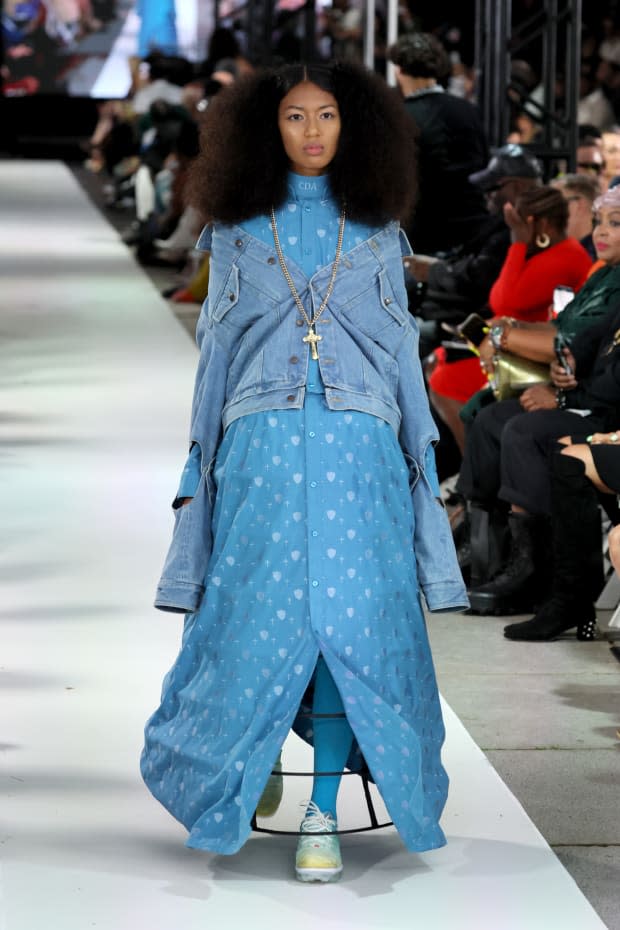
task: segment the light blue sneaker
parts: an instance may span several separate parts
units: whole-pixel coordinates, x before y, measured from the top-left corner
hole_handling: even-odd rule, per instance
[[[301,833],[296,852],[296,878],[304,882],[328,882],[337,880],[341,875],[343,868],[339,840],[335,832],[337,828],[336,820],[329,812],[323,813],[314,802],[310,801],[307,806],[306,815],[300,826]]]
[[[281,802],[283,794],[283,778],[282,773],[281,753],[273,767],[272,773],[269,778],[259,801],[256,811],[256,816],[260,818],[267,818],[273,816],[277,811]]]

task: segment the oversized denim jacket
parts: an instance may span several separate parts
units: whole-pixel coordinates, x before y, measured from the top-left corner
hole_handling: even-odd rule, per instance
[[[203,594],[211,548],[211,523],[215,489],[212,477],[214,460],[223,433],[236,418],[262,411],[303,408],[310,349],[301,339],[307,332],[273,250],[238,226],[218,224],[203,231],[197,248],[211,252],[209,291],[198,322],[197,339],[200,351],[191,415],[190,451],[175,504],[175,528],[154,604],[162,610],[186,612],[197,611]],[[328,408],[361,411],[384,419],[394,428],[408,463],[415,518],[415,549],[420,585],[430,610],[463,609],[468,601],[455,554],[450,528],[437,485],[433,446],[438,437],[429,409],[419,358],[417,325],[408,312],[402,264],[403,255],[411,254],[409,243],[397,223],[391,223],[343,255],[330,300],[316,327],[321,338],[319,364]],[[286,262],[303,304],[314,311],[319,307],[331,274],[331,264],[317,271],[310,280],[293,261]],[[180,496],[194,496],[190,503],[179,507]]]

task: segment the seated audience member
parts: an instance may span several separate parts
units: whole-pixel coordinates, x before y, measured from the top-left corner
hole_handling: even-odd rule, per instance
[[[598,179],[605,167],[605,163],[602,148],[602,142],[600,138],[586,136],[580,142],[576,151],[576,166],[575,173],[582,175],[586,175]]]
[[[468,433],[465,453],[457,487],[465,498],[488,510],[499,500],[509,506],[508,523],[511,544],[509,556],[499,573],[489,582],[472,588],[469,593],[472,610],[484,613],[517,613],[539,602],[549,574],[549,555],[546,529],[551,511],[548,453],[562,436],[580,433],[592,434],[608,430],[620,419],[620,309],[614,309],[604,318],[576,336],[570,349],[563,348],[562,364],[557,360],[551,364],[552,385],[541,385],[536,397],[505,400],[488,406],[477,415]]]
[[[207,297],[210,272],[210,257],[207,253],[200,261],[194,272],[185,284],[181,284],[168,288],[163,292],[163,296],[168,297],[173,303],[192,303],[201,304]]]
[[[112,176],[116,167],[122,160],[136,155],[138,151],[138,140],[136,135],[135,118],[130,102],[118,100],[105,100],[97,103],[98,119],[94,130],[85,147],[89,155],[83,166],[95,173],[102,171]]]
[[[615,431],[579,436],[577,432],[558,441],[565,447],[550,456],[550,495],[552,542],[551,564],[552,571],[550,592],[531,620],[509,625],[504,629],[505,637],[515,640],[544,641],[552,639],[576,626],[578,639],[589,640],[595,638],[596,616],[594,602],[604,584],[599,496],[606,509],[614,509],[613,518],[618,515],[611,496],[620,494],[620,433]],[[614,527],[614,538],[620,539],[620,527]]]
[[[235,67],[235,75],[239,76],[253,72],[253,66],[243,54],[239,41],[231,29],[220,26],[213,30],[208,40],[207,53],[207,58],[196,66],[196,76],[204,81],[210,79],[221,67],[222,60],[233,60]]]
[[[620,575],[620,525],[615,525],[610,531],[608,535],[609,558],[617,574]]]
[[[604,167],[600,175],[601,190],[605,191],[612,186],[614,178],[620,177],[620,131],[615,130],[602,133],[602,152],[604,160]]]
[[[62,39],[50,33],[47,7],[42,0],[32,0],[26,3],[15,0],[6,0],[2,5],[1,18],[2,60],[0,64],[1,93],[7,97],[32,95],[41,92],[57,92],[63,88],[58,51]]]
[[[514,119],[512,127],[507,137],[507,142],[523,145],[534,146],[542,144],[543,126],[541,114],[536,116],[525,108],[517,113]]]
[[[183,84],[189,82],[193,76],[191,66],[187,62],[187,73],[181,76],[188,80],[180,80],[174,68],[174,61],[162,54],[155,52],[142,60],[137,81],[137,86],[133,95],[132,106],[134,113],[140,115],[148,113],[153,103],[157,101],[164,101],[171,105],[183,105]]]
[[[598,255],[605,255],[605,265],[588,279],[579,292],[555,320],[548,323],[530,324],[521,323],[517,325],[514,320],[504,319],[495,324],[491,335],[486,338],[479,348],[481,360],[492,374],[494,354],[500,349],[529,360],[551,364],[555,358],[554,339],[559,333],[569,344],[579,332],[608,315],[620,302],[620,188],[614,188],[595,202],[596,225],[593,236]],[[472,585],[476,586],[491,578],[501,557],[501,541],[506,529],[505,508],[488,501],[483,506],[470,502],[467,506],[465,523],[461,530],[462,544],[459,557],[463,571],[470,574]],[[554,404],[545,385],[534,385],[522,393],[520,400],[523,410],[541,403]],[[466,407],[471,429],[479,408],[489,404],[495,406],[492,392],[489,388],[478,393]]]
[[[596,73],[596,81],[598,85],[586,96],[579,101],[577,117],[580,124],[592,124],[602,131],[612,128],[618,121],[620,114],[620,38],[613,37],[603,41],[598,50],[599,61]]]
[[[541,183],[542,169],[537,159],[519,146],[507,145],[497,149],[484,171],[475,173],[470,180],[484,193],[488,214],[477,233],[469,237],[460,249],[448,261],[417,253],[405,260],[405,267],[416,283],[408,283],[411,299],[411,308],[419,320],[422,358],[437,347],[445,336],[440,323],[458,325],[470,312],[478,312],[486,306],[490,290],[500,271],[510,244],[510,232],[504,220],[503,208],[506,203],[514,203],[519,195]]]
[[[533,324],[517,323],[510,318],[503,318],[494,323],[493,329],[479,348],[481,362],[491,374],[493,356],[499,349],[529,360],[551,364],[555,357],[554,339],[559,332],[568,342],[582,329],[604,317],[614,305],[620,302],[620,186],[611,189],[594,202],[594,225],[593,238],[597,258],[604,260],[604,265],[591,275],[575,297],[557,317],[548,323]],[[536,393],[538,385],[525,392],[524,397],[530,392]]]
[[[549,321],[554,288],[564,284],[576,292],[586,279],[592,260],[583,247],[574,239],[566,235],[568,205],[561,193],[550,187],[544,186],[523,193],[514,204],[507,203],[504,207],[504,218],[511,232],[512,242],[500,273],[490,292],[489,305],[496,319],[508,315],[516,321],[535,323]],[[430,395],[433,406],[452,431],[462,451],[464,444],[464,425],[458,414],[463,404],[487,383],[487,377],[477,357],[451,363],[440,360],[429,379]],[[488,323],[491,331],[494,323],[492,318]]]
[[[163,101],[155,101],[150,107],[148,128],[143,131],[140,164],[135,173],[136,222],[123,238],[127,244],[135,244],[137,258],[145,264],[156,259],[156,239],[163,240],[173,233],[184,211],[185,205],[184,198],[185,184],[190,163],[197,153],[198,141],[198,128],[184,108],[171,106]]]
[[[404,98],[404,105],[416,124],[418,153],[418,196],[413,220],[408,230],[414,251],[428,253],[447,252],[460,246],[477,232],[486,214],[483,198],[478,188],[470,182],[469,176],[487,165],[488,149],[479,111],[475,105],[444,90],[441,82],[450,72],[450,63],[444,47],[433,35],[416,32],[401,37],[389,50],[389,57],[396,67],[396,78]]]
[[[568,174],[557,178],[550,183],[565,197],[568,207],[567,235],[579,241],[589,254],[594,262],[597,258],[592,238],[593,218],[593,203],[601,193],[600,186],[596,177],[592,175],[580,174]]]
[[[327,37],[330,41],[330,57],[336,60],[362,61],[363,26],[361,6],[348,0],[332,0],[331,6],[326,8],[325,12]]]

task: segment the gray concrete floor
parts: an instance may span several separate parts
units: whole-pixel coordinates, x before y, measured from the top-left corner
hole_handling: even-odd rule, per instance
[[[602,638],[592,643],[580,643],[568,636],[550,644],[508,642],[502,635],[506,619],[448,614],[430,615],[429,628],[440,688],[452,708],[541,832],[610,930],[620,930],[620,805],[618,801],[620,750],[620,665],[608,648],[612,633],[606,628],[612,613],[599,610],[599,624]],[[200,307],[196,305],[170,303],[170,308],[192,339]],[[173,272],[162,268],[144,268],[160,291],[176,278]],[[129,226],[131,216],[105,211],[109,221],[119,229]],[[97,184],[76,174],[97,203]]]
[[[430,616],[429,628],[441,691],[479,746],[522,805],[610,930],[620,929],[620,808],[618,801],[620,746],[617,731],[620,726],[620,667],[605,638],[593,643],[580,643],[568,636],[553,643],[514,643],[503,638],[504,618],[445,615]],[[599,625],[604,636],[610,612],[599,612]]]

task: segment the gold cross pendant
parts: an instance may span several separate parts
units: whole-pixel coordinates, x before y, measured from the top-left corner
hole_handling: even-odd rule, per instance
[[[307,335],[303,337],[303,342],[310,344],[311,350],[311,358],[317,361],[319,357],[316,344],[322,340],[322,336],[316,333],[312,325],[309,325]]]

